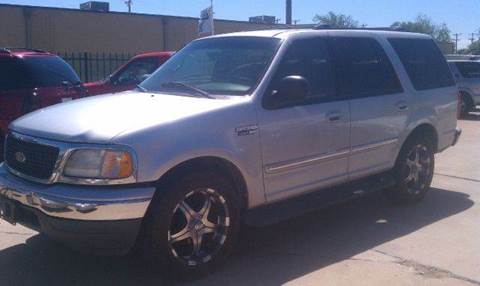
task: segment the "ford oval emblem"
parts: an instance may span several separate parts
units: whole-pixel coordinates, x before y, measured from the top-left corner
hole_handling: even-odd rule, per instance
[[[20,163],[25,163],[26,161],[26,157],[24,153],[22,152],[16,152],[15,155],[16,162],[17,161]]]

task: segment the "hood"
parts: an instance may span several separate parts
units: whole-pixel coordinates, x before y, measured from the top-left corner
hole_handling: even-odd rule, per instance
[[[116,136],[127,131],[131,132],[196,116],[200,114],[233,105],[245,101],[245,97],[218,99],[201,98],[162,94],[156,94],[137,92],[125,92],[117,94],[111,94],[76,100],[56,105],[30,113],[14,121],[10,126],[11,130],[27,135],[60,141],[82,143],[108,143]]]

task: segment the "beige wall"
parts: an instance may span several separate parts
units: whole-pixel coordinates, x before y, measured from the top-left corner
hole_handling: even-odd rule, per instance
[[[56,52],[113,52],[134,54],[154,50],[177,50],[193,39],[197,38],[197,31],[198,19],[194,18],[120,13],[101,13],[67,9],[44,8],[23,6],[0,5],[0,46],[31,47]],[[252,24],[245,22],[220,20],[215,23],[216,33],[223,33],[248,30],[269,29],[267,25]]]
[[[22,9],[15,8],[11,7],[0,7],[0,47],[24,47],[26,42],[25,37],[25,23]]]

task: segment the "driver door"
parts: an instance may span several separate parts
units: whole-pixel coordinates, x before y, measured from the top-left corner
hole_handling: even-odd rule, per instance
[[[276,200],[299,194],[329,185],[346,182],[348,173],[349,135],[350,122],[349,103],[336,97],[334,67],[327,44],[327,38],[316,38],[298,39],[290,43],[288,49],[264,98],[263,108],[259,113],[259,126],[263,156],[264,182],[268,200]],[[303,76],[310,84],[310,94],[305,98],[300,98],[295,102],[289,101],[287,105],[277,101],[282,100],[275,97],[275,90],[279,83],[285,76]],[[279,108],[271,108],[267,106],[282,106]]]

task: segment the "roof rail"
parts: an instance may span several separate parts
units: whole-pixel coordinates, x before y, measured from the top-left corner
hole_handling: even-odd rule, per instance
[[[7,53],[11,53],[17,51],[27,51],[42,53],[49,53],[45,51],[44,50],[28,48],[10,47],[0,47],[0,52]]]
[[[318,30],[332,30],[336,29],[341,30],[359,30],[382,31],[401,32],[407,32],[407,31],[401,28],[381,27],[370,27],[350,28],[337,28],[327,24],[319,24],[321,25],[317,25],[311,29]]]

